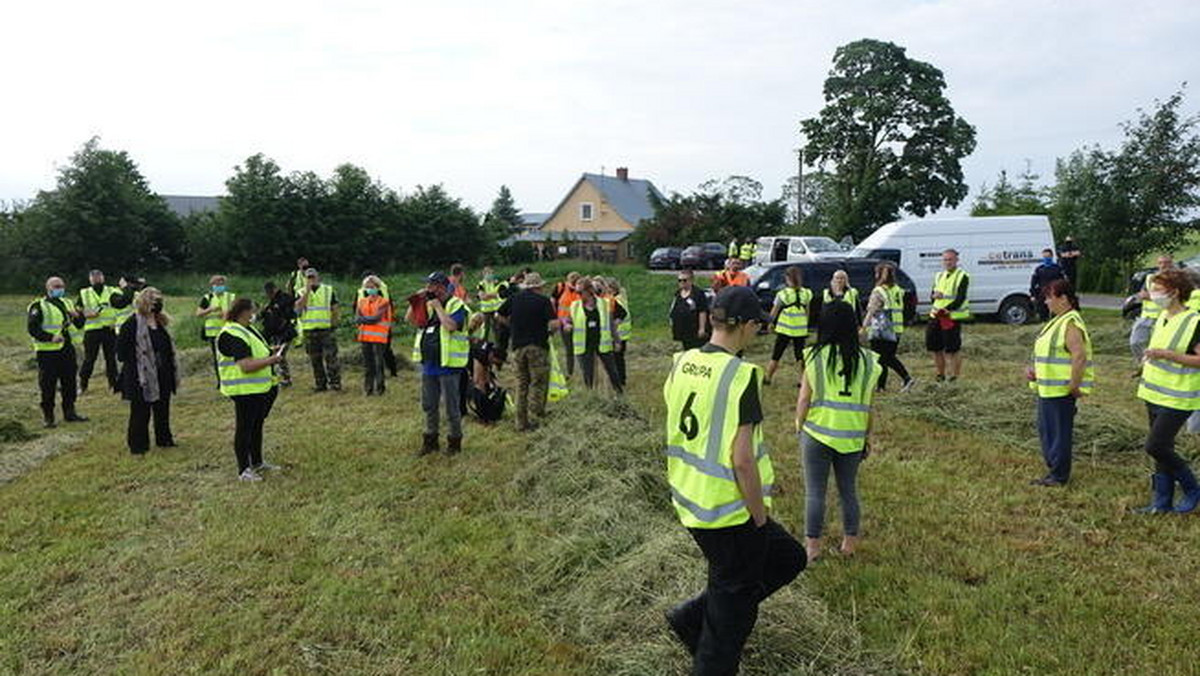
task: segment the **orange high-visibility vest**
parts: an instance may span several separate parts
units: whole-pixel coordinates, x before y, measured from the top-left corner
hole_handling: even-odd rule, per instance
[[[390,301],[382,296],[366,296],[358,299],[358,314],[362,316],[368,316],[382,315],[378,322],[371,324],[359,324],[356,341],[366,343],[387,343],[389,332],[392,322],[392,313]]]

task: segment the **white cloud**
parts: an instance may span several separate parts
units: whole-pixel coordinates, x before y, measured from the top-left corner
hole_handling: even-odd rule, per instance
[[[666,189],[689,190],[705,179],[736,173],[754,175],[772,192],[793,172],[798,120],[820,109],[822,83],[836,46],[864,36],[892,40],[945,71],[953,104],[979,130],[979,148],[966,164],[971,186],[992,180],[1001,167],[1018,172],[1028,158],[1036,171],[1049,175],[1055,158],[1089,142],[1111,143],[1132,111],[1172,92],[1200,60],[1200,3],[1172,0],[1134,7],[1119,2],[1053,3],[1034,1],[785,3],[760,1],[558,2],[236,2],[221,0],[187,6],[163,2],[21,3],[7,9],[0,59],[9,64],[0,145],[0,197],[26,197],[54,183],[54,168],[93,133],[107,146],[129,150],[160,193],[219,193],[233,166],[254,152],[264,152],[289,170],[328,172],[341,161],[354,161],[397,188],[440,182],[478,208],[488,205],[500,183],[508,183],[525,210],[551,209],[579,172],[626,165]]]

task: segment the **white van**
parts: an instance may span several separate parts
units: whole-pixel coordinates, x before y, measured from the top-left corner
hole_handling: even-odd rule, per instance
[[[830,238],[822,236],[777,236],[773,237],[761,237],[756,240],[756,247],[753,262],[759,266],[775,262],[796,261],[814,261],[835,258],[844,258],[849,254],[843,247]]]
[[[969,296],[972,314],[996,314],[1001,321],[1010,324],[1023,324],[1032,317],[1033,310],[1028,293],[1033,271],[1041,261],[1041,252],[1045,249],[1055,250],[1048,218],[1044,216],[1004,216],[1000,217],[967,217],[897,221],[880,227],[850,252],[850,257],[869,257],[893,260],[911,277],[917,287],[918,313],[928,313],[934,277],[941,269],[941,253],[952,248],[960,252],[960,266],[970,275]]]

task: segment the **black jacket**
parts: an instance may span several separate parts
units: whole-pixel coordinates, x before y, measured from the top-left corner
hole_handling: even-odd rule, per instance
[[[136,348],[137,314],[127,319],[118,332],[116,355],[121,364],[118,385],[124,400],[141,401],[142,397],[141,387],[138,381],[138,372],[136,364]],[[175,347],[173,340],[166,329],[162,327],[159,341],[153,341],[158,368],[159,387],[161,395],[176,393]]]
[[[27,317],[27,333],[34,339],[41,342],[46,342],[53,339],[52,335],[42,330],[43,319],[40,299],[32,302],[28,308]],[[70,323],[77,329],[81,329],[86,323],[81,311],[78,316],[73,317],[67,313],[65,305],[61,299],[45,298],[48,302],[57,307],[67,318]],[[64,344],[71,345],[71,332],[64,332]]]
[[[289,342],[295,338],[296,334],[294,323],[296,316],[294,305],[295,299],[293,295],[280,290],[262,309],[260,313],[264,336],[268,342],[277,344]]]

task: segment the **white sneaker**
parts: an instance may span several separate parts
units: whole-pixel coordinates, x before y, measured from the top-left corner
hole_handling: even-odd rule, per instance
[[[238,477],[238,481],[253,482],[262,481],[262,477],[251,468],[246,468]]]
[[[916,378],[910,378],[907,382],[903,384],[900,390],[901,393],[906,393],[912,390],[916,382]]]
[[[265,471],[277,471],[283,469],[279,466],[275,465],[265,461],[254,467],[252,469],[258,472]]]

